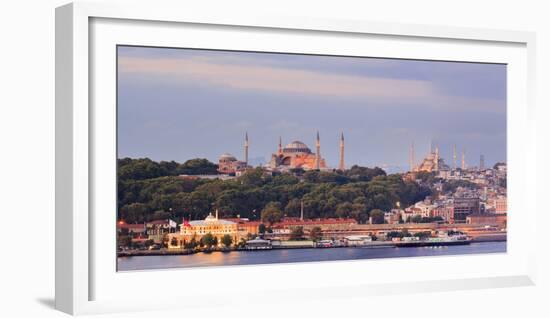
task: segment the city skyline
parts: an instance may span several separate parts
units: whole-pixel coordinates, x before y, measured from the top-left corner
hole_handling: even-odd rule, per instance
[[[410,143],[414,142],[417,163],[428,153],[432,143],[439,147],[440,155],[450,165],[453,160],[453,149],[455,144],[460,154],[464,148],[468,166],[477,166],[483,154],[486,167],[506,159],[506,65],[489,64],[281,54],[135,47],[118,47],[118,107],[119,157],[148,157],[152,159],[183,162],[193,158],[206,158],[214,162],[226,151],[242,159],[244,136],[248,132],[250,161],[261,157],[265,163],[275,150],[281,135],[284,145],[298,139],[313,149],[315,145],[315,132],[320,131],[322,151],[329,167],[339,166],[340,133],[346,136],[345,167],[356,164],[366,166],[398,166],[405,169],[409,166]]]

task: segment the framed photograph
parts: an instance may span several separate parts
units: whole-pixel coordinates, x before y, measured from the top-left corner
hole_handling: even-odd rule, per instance
[[[121,9],[113,5],[70,4],[56,10],[56,309],[73,314],[179,307],[183,298],[195,306],[207,305],[206,294],[229,304],[245,292],[253,300],[277,295],[278,302],[305,297],[332,297],[351,292],[361,296],[388,294],[397,288],[414,292],[533,285],[535,252],[528,239],[534,232],[534,194],[526,190],[536,183],[532,155],[535,151],[532,96],[534,35],[527,32],[486,30],[282,17],[217,16],[168,7],[151,10],[144,5]],[[165,281],[162,294],[143,293],[143,286],[156,286]],[[316,290],[306,296],[301,292],[305,287]]]

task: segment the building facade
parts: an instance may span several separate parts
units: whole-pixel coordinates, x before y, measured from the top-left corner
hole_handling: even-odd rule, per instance
[[[220,219],[218,217],[218,213],[217,210],[215,216],[211,213],[203,220],[190,221],[184,220],[183,224],[181,225],[179,233],[168,234],[170,240],[175,237],[178,243],[177,245],[170,245],[171,248],[179,248],[193,239],[198,241],[207,234],[210,234],[217,238],[219,243],[223,236],[228,235],[231,237],[234,243],[238,241],[238,228],[236,222]]]

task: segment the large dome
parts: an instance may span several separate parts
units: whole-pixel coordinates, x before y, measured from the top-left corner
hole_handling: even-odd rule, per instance
[[[307,145],[300,141],[294,141],[288,144],[287,144],[283,150],[283,152],[296,152],[311,153],[311,151],[307,146]]]
[[[219,160],[232,161],[237,161],[237,159],[232,155],[228,153],[225,153],[220,156]]]

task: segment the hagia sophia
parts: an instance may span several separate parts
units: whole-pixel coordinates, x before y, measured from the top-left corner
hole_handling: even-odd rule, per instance
[[[267,169],[278,171],[287,171],[291,169],[318,170],[325,170],[330,169],[321,155],[321,145],[319,133],[317,132],[315,143],[315,152],[312,152],[310,148],[303,142],[296,140],[288,144],[284,148],[282,145],[282,139],[280,136],[277,151],[271,155],[271,159],[266,166]],[[244,160],[241,161],[231,154],[225,153],[221,155],[218,161],[218,172],[224,174],[238,174],[248,168],[248,152],[249,144],[248,135],[246,132],[244,146]],[[340,158],[338,166],[339,170],[345,170],[344,157],[344,136],[342,132],[340,139]]]

